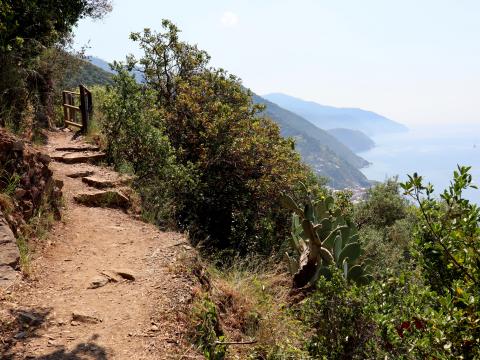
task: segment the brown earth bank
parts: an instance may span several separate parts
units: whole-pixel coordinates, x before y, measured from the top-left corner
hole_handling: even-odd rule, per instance
[[[63,182],[63,197],[62,220],[54,223],[46,238],[42,240],[31,260],[29,276],[18,279],[0,291],[0,359],[183,359],[201,358],[188,340],[189,307],[198,286],[190,268],[196,259],[196,254],[183,235],[173,232],[162,232],[153,225],[140,221],[124,200],[131,198],[131,190],[124,187],[128,180],[108,168],[94,165],[102,157],[93,149],[85,149],[81,140],[72,140],[72,132],[54,132],[49,134],[49,143],[38,150],[56,160],[47,164],[55,179]],[[62,158],[76,158],[85,154],[85,161],[63,162]],[[86,205],[77,199],[83,197],[101,199]],[[87,177],[96,181],[82,180]]]

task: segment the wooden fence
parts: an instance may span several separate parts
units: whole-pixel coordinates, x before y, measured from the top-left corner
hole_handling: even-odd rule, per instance
[[[79,92],[63,91],[63,99],[64,121],[64,126],[74,126],[79,128],[81,132],[86,133],[88,129],[89,120],[93,110],[92,93],[83,85],[79,85]],[[78,122],[78,113],[80,113],[80,122]],[[74,105],[77,101],[78,105]],[[78,103],[79,98],[79,105]]]

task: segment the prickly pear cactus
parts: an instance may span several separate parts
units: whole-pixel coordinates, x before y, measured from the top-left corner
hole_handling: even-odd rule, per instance
[[[343,275],[346,279],[361,283],[368,281],[370,276],[366,272],[366,267],[358,262],[361,252],[357,231],[354,225],[345,220],[338,211],[333,210],[334,200],[330,195],[324,199],[313,200],[310,196],[305,206],[301,207],[288,195],[283,195],[282,199],[283,205],[292,211],[292,221],[291,242],[295,253],[293,257],[286,254],[293,277],[293,286],[298,288],[313,284],[321,274],[329,277],[329,267],[334,265],[343,270]]]

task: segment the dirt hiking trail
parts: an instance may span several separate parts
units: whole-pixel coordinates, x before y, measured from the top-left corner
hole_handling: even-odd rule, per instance
[[[5,359],[185,359],[200,358],[186,339],[187,307],[193,296],[195,284],[185,267],[185,259],[195,255],[182,234],[161,231],[153,225],[141,221],[124,210],[128,197],[122,186],[129,180],[104,167],[92,165],[104,156],[99,150],[78,140],[72,140],[72,132],[55,132],[49,134],[48,144],[40,149],[55,160],[50,165],[56,178],[64,183],[63,192],[65,207],[62,212],[62,220],[54,224],[46,239],[40,242],[45,245],[35,252],[31,265],[33,270],[29,278],[18,281],[5,293],[0,295],[0,310],[2,318],[13,317],[12,339],[0,339],[0,358]]]

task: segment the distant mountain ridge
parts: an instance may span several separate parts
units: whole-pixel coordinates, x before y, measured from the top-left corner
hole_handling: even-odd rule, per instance
[[[409,130],[405,126],[401,124],[376,113],[356,108],[340,108],[322,105],[311,101],[307,101],[281,93],[273,93],[262,96],[272,102],[303,117],[317,126],[323,129],[343,128],[362,131],[369,136],[379,135],[384,133],[401,132]]]
[[[358,130],[346,129],[342,128],[328,129],[327,132],[334,136],[338,140],[341,142],[351,150],[356,153],[366,151],[371,149],[375,147],[375,143],[372,139],[362,132]]]
[[[330,186],[339,189],[350,187],[366,187],[370,186],[370,182],[359,169],[369,164],[366,160],[355,154],[334,137],[325,131],[317,127],[302,117],[275,104],[253,93],[253,102],[267,106],[264,113],[279,125],[281,130],[281,134],[286,137],[293,137],[296,141],[296,147],[305,162],[311,166],[316,173],[327,178]]]
[[[87,56],[87,60],[92,64],[96,66],[109,73],[114,73],[114,72],[111,68],[109,63],[106,61],[100,58],[92,56]],[[132,72],[135,77],[136,81],[142,83],[143,81],[143,74],[140,70],[136,69],[135,68]]]

